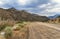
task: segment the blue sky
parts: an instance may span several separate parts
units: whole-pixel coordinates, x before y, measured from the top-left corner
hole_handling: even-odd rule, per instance
[[[2,8],[7,9],[13,7],[20,10],[27,10],[29,12],[33,13],[44,16],[52,16],[56,14],[60,14],[60,0],[0,0],[0,8]]]

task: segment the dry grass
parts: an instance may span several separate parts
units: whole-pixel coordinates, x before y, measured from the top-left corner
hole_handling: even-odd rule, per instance
[[[15,21],[9,20],[11,21],[0,21],[0,26],[5,25],[12,26],[16,24],[16,21]]]
[[[25,39],[27,34],[27,27],[26,26],[27,22],[19,23],[16,21],[0,21],[0,25],[1,31],[4,31],[6,27],[10,27],[11,25],[11,29],[15,26],[19,26],[20,28],[20,30],[15,30],[17,31],[13,30],[12,31],[12,37],[8,38],[11,39]],[[16,24],[17,23],[19,24]],[[1,28],[1,26],[2,26],[2,27]]]
[[[16,39],[28,39],[26,38],[27,34],[27,27],[26,26],[20,29],[21,30],[13,31],[13,37],[11,38]]]

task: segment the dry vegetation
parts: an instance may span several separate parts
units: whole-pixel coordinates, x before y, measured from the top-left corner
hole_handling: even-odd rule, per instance
[[[11,21],[1,21],[0,24],[0,35],[1,33],[0,38],[1,39],[1,38],[6,39],[4,38],[9,39],[21,39],[19,38],[24,39],[25,39],[27,34],[27,27],[26,26],[27,22],[23,22]],[[3,34],[1,34],[2,32]],[[3,32],[4,32],[5,33],[3,33]]]

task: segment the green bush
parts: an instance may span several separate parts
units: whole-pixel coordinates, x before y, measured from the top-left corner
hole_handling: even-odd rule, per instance
[[[6,24],[2,24],[4,25],[0,25],[0,30],[1,32],[4,28],[5,30]]]
[[[7,39],[12,37],[12,31],[11,27],[6,27],[5,30],[5,38]]]
[[[22,28],[24,27],[24,24],[19,24],[18,26]]]
[[[16,24],[25,22],[23,21],[17,21]]]

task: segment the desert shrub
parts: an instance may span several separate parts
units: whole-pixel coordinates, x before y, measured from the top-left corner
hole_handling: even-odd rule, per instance
[[[15,30],[20,30],[22,28],[18,26],[17,26]]]
[[[25,24],[23,23],[19,23],[15,25],[14,24],[13,29],[14,31],[19,30],[25,26]]]
[[[19,24],[19,25],[22,29],[24,26],[24,24]]]
[[[21,22],[23,23],[19,23],[18,26],[20,26],[22,29],[25,25],[25,22]]]
[[[0,21],[0,31],[4,30],[6,28],[4,27],[11,26],[12,26],[16,24],[16,22],[14,21]]]
[[[26,22],[24,21],[19,22],[17,23],[19,27],[23,28],[25,26]]]
[[[21,21],[19,21],[15,24],[21,23]]]
[[[24,27],[24,26],[17,24],[19,25],[15,25],[13,28],[14,31],[20,30],[20,29]]]
[[[8,39],[12,37],[12,31],[11,27],[6,27],[5,30],[5,38]]]
[[[3,26],[0,26],[0,31],[4,30],[6,26],[5,25],[1,25]]]

